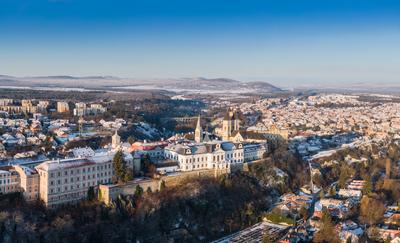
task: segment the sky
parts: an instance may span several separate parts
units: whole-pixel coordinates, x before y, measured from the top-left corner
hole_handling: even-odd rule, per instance
[[[19,76],[65,75],[83,76],[102,75],[137,78],[222,77],[244,80],[263,81],[284,85],[293,85],[331,83],[370,82],[400,83],[400,1],[394,0],[139,0],[0,0],[0,74]]]

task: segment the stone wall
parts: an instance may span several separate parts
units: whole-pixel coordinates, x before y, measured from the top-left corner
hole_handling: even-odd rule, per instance
[[[243,164],[239,164],[231,167],[232,168],[221,170],[199,170],[195,171],[183,172],[161,176],[159,178],[151,179],[137,179],[132,181],[125,184],[117,185],[100,185],[98,193],[99,195],[99,200],[103,202],[108,205],[120,195],[134,195],[137,186],[140,186],[145,192],[149,187],[153,192],[159,190],[160,190],[162,182],[164,182],[166,187],[171,187],[178,186],[183,183],[188,179],[199,177],[216,177],[228,173],[239,170],[243,170]]]

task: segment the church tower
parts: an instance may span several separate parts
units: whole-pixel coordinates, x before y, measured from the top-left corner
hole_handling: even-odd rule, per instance
[[[225,140],[230,140],[230,139],[232,135],[235,131],[239,131],[240,127],[240,121],[239,116],[237,112],[231,109],[229,109],[224,117],[222,124],[222,139]]]
[[[224,117],[222,125],[223,135],[223,140],[229,140],[230,137],[232,132],[232,122],[231,118],[232,114],[233,114],[231,110],[228,110],[225,116]]]
[[[195,131],[195,141],[198,143],[203,142],[203,132],[201,126],[201,119],[200,115],[198,116],[197,125]]]
[[[233,131],[239,131],[240,129],[240,120],[238,112],[234,111],[233,116]]]
[[[116,130],[114,135],[112,137],[112,148],[115,149],[119,147],[121,143],[121,139],[119,135],[118,134],[117,130]]]

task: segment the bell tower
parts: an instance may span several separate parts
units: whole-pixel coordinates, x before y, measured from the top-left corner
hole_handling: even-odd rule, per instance
[[[118,134],[117,130],[116,130],[114,135],[112,137],[112,148],[115,149],[119,147],[121,143],[121,139],[119,135]]]
[[[197,125],[195,131],[195,141],[198,143],[203,142],[203,131],[201,127],[201,119],[200,115],[198,116]]]

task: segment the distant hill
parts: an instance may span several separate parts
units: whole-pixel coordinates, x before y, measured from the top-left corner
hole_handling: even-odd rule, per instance
[[[220,92],[237,93],[249,93],[258,92],[262,93],[279,92],[283,90],[268,83],[259,81],[255,82],[243,82],[236,80],[225,78],[212,78],[210,79],[202,77],[192,78],[168,79],[148,79],[150,80],[140,79],[120,78],[112,76],[93,76],[79,77],[63,75],[51,76],[25,77],[15,77],[4,75],[0,75],[0,86],[4,86],[45,87],[75,88],[98,89],[159,89],[180,92],[195,92],[216,93]]]
[[[257,91],[260,92],[278,92],[283,90],[270,84],[265,82],[243,82],[236,80],[224,78],[217,78],[209,79],[200,77],[198,78],[187,78],[175,80],[171,80],[167,82],[162,82],[156,85],[158,87],[164,89],[188,91],[202,91],[219,92],[223,92],[244,93]]]

